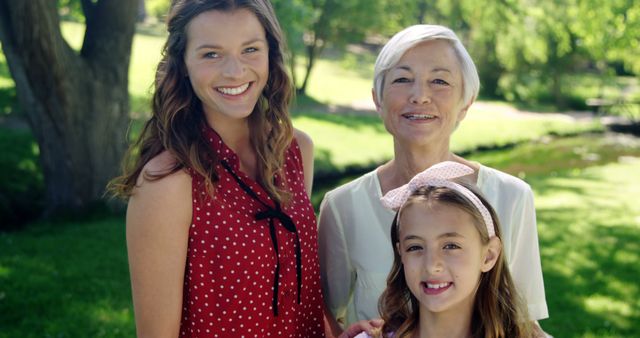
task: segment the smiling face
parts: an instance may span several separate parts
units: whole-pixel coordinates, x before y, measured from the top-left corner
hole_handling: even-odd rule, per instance
[[[483,245],[478,231],[471,215],[456,207],[439,202],[428,203],[414,202],[404,207],[400,215],[399,242],[397,249],[401,257],[406,281],[409,288],[420,304],[421,311],[440,313],[447,311],[463,311],[467,313],[472,307],[481,272],[489,271],[494,265],[496,260],[488,245]]]
[[[197,96],[202,102],[203,108],[208,121],[212,125],[246,119],[252,112],[269,76],[269,51],[264,28],[253,13],[244,8],[232,11],[208,11],[198,15],[189,24],[187,30],[188,39],[184,60],[192,87]]]
[[[448,147],[450,137],[456,126],[464,117],[468,107],[464,107],[462,101],[463,81],[459,63],[453,48],[446,40],[432,40],[423,42],[408,50],[402,57],[395,66],[386,73],[383,84],[382,98],[374,97],[378,111],[383,119],[386,128],[394,137],[398,141],[412,145],[435,144],[440,144]]]

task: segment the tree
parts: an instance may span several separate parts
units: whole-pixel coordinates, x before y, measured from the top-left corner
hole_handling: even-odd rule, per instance
[[[454,2],[439,0],[408,0],[404,1],[384,0],[385,14],[391,22],[392,31],[386,33],[392,35],[402,29],[411,25],[420,24],[440,24],[445,25],[446,15],[445,11],[447,6],[455,6]]]
[[[138,11],[136,19],[137,22],[143,22],[146,20],[147,14],[145,3],[145,0],[138,0]]]
[[[290,70],[293,83],[297,85],[297,81],[296,60],[298,56],[304,49],[304,32],[311,22],[311,8],[308,7],[304,0],[273,0],[272,4],[277,15],[282,28],[286,36],[290,54],[288,60]]]
[[[0,40],[15,84],[20,107],[27,119],[38,144],[46,189],[46,212],[81,208],[101,199],[106,184],[118,171],[120,162],[126,147],[127,126],[129,121],[128,71],[138,3],[130,0],[80,0],[86,23],[86,30],[82,47],[79,53],[73,50],[62,37],[56,1],[46,0],[18,1],[0,0]]]
[[[627,71],[640,75],[640,58],[636,55],[640,55],[640,2],[627,0],[581,0],[576,9],[579,20],[572,21],[571,25],[576,34],[580,36],[580,40],[585,50],[589,52],[595,60],[623,63]],[[600,62],[598,67],[601,72],[606,73],[606,66],[604,62]]]
[[[306,63],[304,67],[305,71],[302,83],[297,89],[297,93],[304,94],[306,90],[313,68],[317,59],[328,45],[332,45],[336,47],[342,47],[346,44],[354,42],[361,42],[369,32],[384,20],[382,1],[362,0],[272,0],[274,7],[286,33],[293,57],[290,65],[295,78],[296,56],[304,53]]]

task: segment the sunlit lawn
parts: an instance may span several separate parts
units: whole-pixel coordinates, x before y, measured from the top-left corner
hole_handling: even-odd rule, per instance
[[[369,101],[371,98],[371,93],[373,74],[373,64],[352,65],[360,68],[346,68],[347,65],[339,60],[321,59],[317,61],[312,71],[308,88],[308,94],[321,103],[325,104],[334,105],[348,106],[357,101]],[[302,68],[297,73],[302,74]],[[300,63],[304,61],[300,59]]]
[[[637,176],[640,171],[640,158],[633,158],[617,164],[560,173],[555,176],[535,176],[532,180],[536,189],[541,251],[548,302],[550,303],[551,318],[543,323],[550,332],[566,332],[576,336],[603,337],[640,337],[640,293],[638,279],[640,272],[640,206],[635,197],[640,193],[640,186]],[[571,337],[562,333],[561,337]]]
[[[635,197],[640,195],[640,140],[629,137],[574,137],[541,144],[522,145],[509,151],[489,152],[472,156],[473,159],[523,177],[531,184],[535,192],[542,263],[550,318],[542,322],[543,328],[557,337],[640,337],[640,291],[638,281],[640,269],[640,205]]]

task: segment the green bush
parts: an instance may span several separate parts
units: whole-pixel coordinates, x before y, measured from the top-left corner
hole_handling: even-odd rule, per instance
[[[147,12],[150,16],[156,17],[159,21],[163,21],[168,12],[170,5],[170,0],[146,0],[145,4]]]
[[[499,87],[499,93],[503,95],[506,100],[510,102],[518,102],[531,104],[549,102],[552,100],[552,96],[548,88],[550,86],[544,81],[543,81],[541,76],[532,71],[531,73],[514,74],[512,73],[506,74],[501,77],[498,83]]]
[[[554,110],[560,109],[581,110],[590,110],[591,108],[586,105],[586,101],[591,98],[601,98],[611,100],[624,100],[636,102],[640,96],[640,79],[636,77],[624,76],[617,76],[610,74],[603,74],[584,72],[564,74],[561,79],[561,95],[558,99],[552,89],[552,81],[536,71],[517,73],[506,73],[500,76],[498,94],[508,101],[521,106],[544,105],[552,106]],[[606,112],[615,115],[630,116],[628,112],[614,110]]]

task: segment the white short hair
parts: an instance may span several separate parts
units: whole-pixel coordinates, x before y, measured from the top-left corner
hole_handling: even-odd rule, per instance
[[[463,84],[463,102],[465,106],[471,103],[478,95],[480,83],[478,73],[475,65],[471,57],[454,32],[450,29],[446,27],[438,25],[413,25],[397,33],[385,44],[377,58],[374,70],[374,90],[378,100],[381,100],[385,77],[389,69],[395,66],[406,52],[420,43],[433,40],[443,40],[448,41],[453,48],[454,52],[458,59],[461,68]]]

